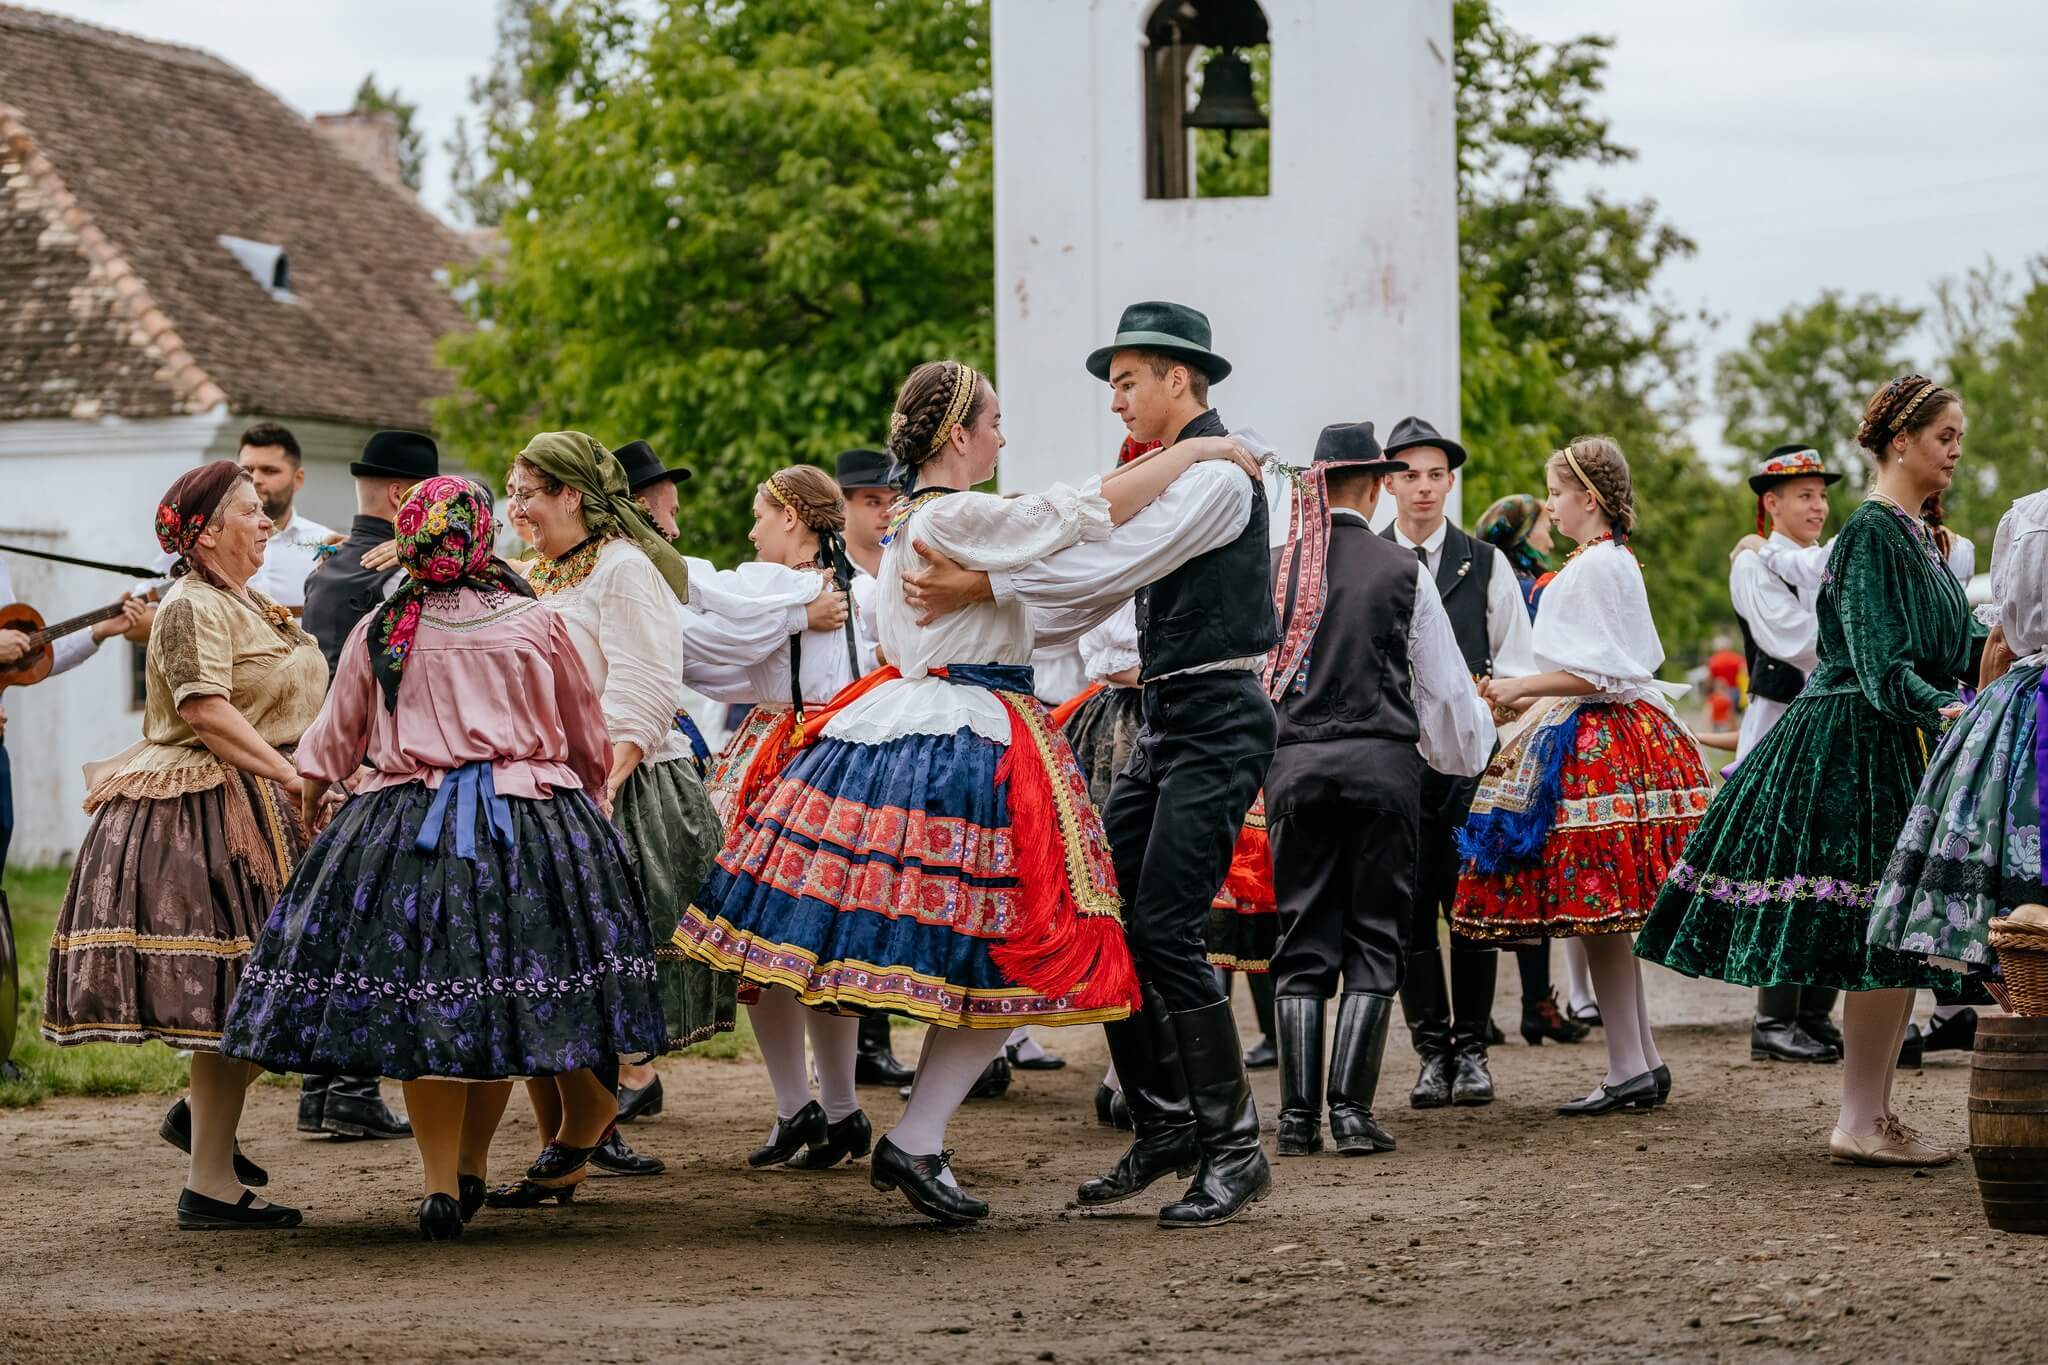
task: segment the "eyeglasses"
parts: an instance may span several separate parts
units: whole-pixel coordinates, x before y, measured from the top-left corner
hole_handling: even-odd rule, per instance
[[[536,498],[545,495],[546,489],[539,487],[523,489],[514,488],[508,485],[507,492],[509,504],[514,507],[523,508]]]

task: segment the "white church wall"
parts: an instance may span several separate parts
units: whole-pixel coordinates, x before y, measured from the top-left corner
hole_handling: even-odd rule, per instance
[[[1156,0],[994,0],[993,19],[997,241],[997,369],[1009,442],[1001,479],[1007,490],[1080,479],[1108,468],[1124,430],[1108,409],[1109,390],[1082,369],[1086,353],[1110,339],[1124,304],[1156,297],[1184,302],[1209,314],[1218,350],[1236,367],[1211,398],[1228,423],[1255,428],[1292,463],[1306,464],[1323,425],[1371,418],[1382,435],[1404,414],[1423,415],[1448,434],[1457,432],[1458,368],[1454,118],[1449,7],[1438,0],[1261,0],[1271,29],[1271,194],[1258,198],[1151,200],[1144,197],[1142,90],[1143,25]]]

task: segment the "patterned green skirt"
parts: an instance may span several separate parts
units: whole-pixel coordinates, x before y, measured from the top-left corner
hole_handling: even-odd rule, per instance
[[[684,958],[671,942],[678,922],[703,882],[723,841],[722,826],[693,763],[686,759],[641,764],[620,788],[612,817],[634,855],[645,893],[658,970],[658,983],[672,1051],[735,1028],[737,979]]]
[[[1716,796],[1665,883],[1636,943],[1637,955],[1686,974],[1753,986],[1794,983],[1850,990],[1958,985],[1956,976],[1866,939],[1875,895],[1927,764],[1927,740],[1917,728],[1887,721],[1857,692],[1832,692],[1798,697]]]

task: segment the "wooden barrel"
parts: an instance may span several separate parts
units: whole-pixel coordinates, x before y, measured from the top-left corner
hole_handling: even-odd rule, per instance
[[[1987,1221],[1992,1228],[2011,1232],[2048,1233],[2048,1018],[2014,1017],[1985,1013],[1978,1020],[1968,1105],[1971,1151]]]

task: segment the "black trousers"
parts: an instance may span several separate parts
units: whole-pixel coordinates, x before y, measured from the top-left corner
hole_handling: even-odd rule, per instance
[[[1414,873],[1418,822],[1414,811],[1393,812],[1352,802],[1330,801],[1303,804],[1276,814],[1269,793],[1268,822],[1274,865],[1280,939],[1271,963],[1276,995],[1327,999],[1341,986],[1345,992],[1392,996],[1400,988],[1408,947],[1415,884]]]
[[[1451,777],[1426,769],[1422,786],[1422,809],[1418,825],[1414,917],[1410,940],[1416,951],[1435,950],[1438,918],[1448,921],[1455,904],[1461,864],[1455,841],[1456,830],[1465,822],[1477,784],[1476,779]],[[1491,946],[1451,931],[1452,952],[1495,952]]]
[[[1141,979],[1158,990],[1168,1011],[1200,1009],[1224,999],[1208,963],[1204,939],[1210,907],[1225,878],[1238,834],[1262,783],[1274,749],[1277,729],[1274,709],[1253,673],[1186,674],[1145,685],[1139,733],[1128,764],[1115,780],[1102,816],[1123,899],[1126,935]]]

